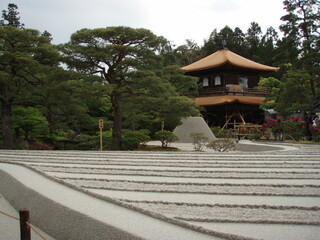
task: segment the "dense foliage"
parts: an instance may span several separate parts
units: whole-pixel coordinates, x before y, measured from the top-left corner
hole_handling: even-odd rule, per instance
[[[51,34],[27,28],[21,23],[18,8],[15,4],[8,4],[8,10],[3,10],[0,22],[0,87],[1,131],[0,148],[78,149],[98,149],[98,119],[104,119],[104,132],[105,147],[116,149],[131,149],[155,134],[160,128],[160,124],[164,121],[166,130],[171,130],[185,117],[199,115],[199,110],[191,98],[197,95],[197,79],[184,75],[181,67],[191,63],[222,48],[227,48],[245,57],[264,64],[279,67],[272,77],[260,80],[260,86],[268,88],[272,93],[262,108],[273,109],[285,117],[297,112],[301,113],[303,121],[307,122],[306,117],[320,101],[320,71],[319,0],[283,0],[285,14],[281,19],[283,23],[279,28],[283,34],[279,34],[275,28],[269,27],[264,34],[258,23],[253,22],[245,32],[239,28],[231,29],[228,25],[220,30],[214,29],[207,40],[200,46],[189,38],[184,45],[176,46],[146,29],[134,29],[127,27],[111,27],[95,29],[81,29],[72,35],[69,42],[58,46],[51,44]],[[310,134],[317,138],[318,126],[308,127]],[[150,133],[142,135],[140,129],[147,129]],[[292,139],[300,136],[292,133]],[[292,125],[282,131],[294,128]]]
[[[318,125],[319,123],[317,119],[308,123],[302,116],[298,115],[298,116],[289,117],[285,119],[280,118],[276,119],[268,119],[262,126],[260,130],[260,134],[265,138],[271,138],[277,140],[282,140],[286,139],[298,141],[303,139],[304,137],[308,137],[314,141],[318,141],[317,135],[318,131]]]

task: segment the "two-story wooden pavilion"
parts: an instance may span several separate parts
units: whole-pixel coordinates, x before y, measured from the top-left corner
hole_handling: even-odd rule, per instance
[[[237,124],[249,123],[260,124],[264,121],[264,113],[259,107],[263,102],[268,93],[265,89],[257,87],[260,77],[278,69],[276,68],[258,63],[245,58],[227,49],[222,49],[200,60],[182,68],[189,75],[198,77],[202,87],[199,92],[199,96],[195,100],[198,105],[204,107],[203,115],[209,126],[218,126],[226,128],[235,128]]]

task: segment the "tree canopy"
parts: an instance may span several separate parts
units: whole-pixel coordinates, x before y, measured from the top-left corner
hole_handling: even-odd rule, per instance
[[[20,29],[10,26],[0,26],[0,52],[0,95],[1,109],[2,131],[4,142],[4,146],[12,149],[13,143],[10,131],[11,127],[10,120],[13,105],[19,105],[28,102],[30,94],[29,89],[34,86],[41,84],[44,81],[45,71],[57,62],[57,58],[58,54],[50,44],[47,37],[42,37],[38,31],[30,29]]]
[[[24,24],[20,22],[20,18],[18,10],[17,12],[18,6],[12,3],[10,4],[8,4],[8,10],[3,10],[2,13],[2,18],[0,21],[0,25],[6,26],[10,26],[23,29],[22,28],[24,27]]]
[[[166,40],[162,37],[155,36],[151,31],[144,29],[134,29],[127,27],[106,27],[108,28],[90,29],[82,29],[73,34],[69,43],[60,46],[61,51],[68,66],[82,73],[94,75],[98,74],[104,82],[110,85],[111,89],[108,95],[110,99],[113,111],[113,136],[111,145],[113,149],[121,149],[122,127],[123,115],[123,105],[133,99],[129,97],[145,97],[141,102],[148,102],[150,105],[150,91],[157,88],[158,94],[158,99],[165,100],[164,96],[170,99],[171,95],[175,95],[174,91],[170,91],[170,83],[158,78],[153,72],[161,69],[161,58],[155,53]],[[131,100],[123,101],[125,98]],[[183,75],[181,71],[179,75]]]

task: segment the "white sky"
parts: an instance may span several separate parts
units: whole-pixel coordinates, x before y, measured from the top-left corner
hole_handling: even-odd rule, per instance
[[[227,25],[233,29],[238,26],[245,33],[249,27],[251,22],[256,22],[261,26],[264,33],[268,27],[273,26],[280,34],[279,27],[283,22],[279,19],[287,13],[283,9],[283,0],[0,0],[0,10],[7,10],[8,3],[14,3],[18,6],[22,23],[24,23],[26,28],[31,28],[36,29],[42,32],[46,30],[51,33],[55,44],[68,42],[72,33],[83,28],[95,28],[111,26],[127,26],[135,28],[147,28],[157,35],[163,36],[177,45],[181,45],[185,43],[185,39],[191,39],[196,41],[200,46],[203,45],[203,40],[208,38],[211,32],[215,29],[219,30]]]

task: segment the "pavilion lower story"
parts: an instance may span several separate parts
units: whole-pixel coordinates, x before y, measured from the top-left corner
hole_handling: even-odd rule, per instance
[[[256,95],[250,96],[242,94],[229,94],[227,95],[223,95],[203,96],[195,98],[195,102],[203,108],[202,114],[207,123],[211,127],[218,126],[224,129],[237,129],[238,126],[250,123],[254,125],[260,125],[264,123],[265,117],[264,111],[259,107],[264,103],[265,97]]]
[[[237,102],[235,103],[225,104],[221,105],[203,106],[203,111],[202,113],[205,120],[210,127],[217,126],[227,129],[233,128],[234,130],[237,126],[248,123],[260,125],[264,123],[265,117],[264,111],[260,109],[260,105],[246,104]]]

